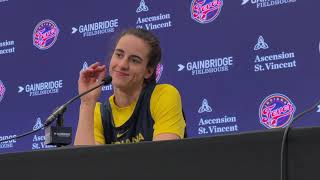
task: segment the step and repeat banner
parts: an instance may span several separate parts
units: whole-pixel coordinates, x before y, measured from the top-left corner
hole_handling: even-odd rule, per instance
[[[315,104],[320,97],[320,51],[319,43],[320,39],[319,9],[320,1],[313,0],[174,0],[80,1],[44,1],[0,0],[0,140],[9,138],[40,127],[55,108],[77,94],[77,82],[80,71],[96,61],[108,64],[116,37],[125,29],[132,27],[141,28],[153,31],[160,38],[163,51],[163,58],[157,69],[157,82],[173,84],[180,91],[187,120],[187,128],[189,137],[213,136],[286,127],[294,116]],[[44,129],[35,134],[16,140],[8,141],[0,144],[0,152],[14,152],[50,148],[44,144]],[[66,126],[73,127],[73,136],[76,131],[79,109],[79,100],[68,107],[64,117]],[[293,126],[320,126],[320,107],[295,122]],[[103,93],[99,101],[105,101],[112,93],[112,85],[103,86]]]

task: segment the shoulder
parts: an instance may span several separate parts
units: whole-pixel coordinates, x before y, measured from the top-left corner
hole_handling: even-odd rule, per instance
[[[152,97],[150,98],[155,98],[163,96],[167,97],[167,96],[171,97],[169,96],[179,96],[180,98],[180,94],[177,88],[170,84],[157,84],[152,94]]]
[[[155,88],[152,94],[150,101],[150,108],[153,115],[160,111],[165,111],[174,107],[181,107],[181,99],[179,91],[173,86],[169,84],[158,84]]]
[[[185,122],[182,111],[182,104],[180,94],[178,90],[173,86],[169,84],[158,84],[155,88],[150,101],[150,107],[151,115],[154,121],[154,132],[153,136],[155,137],[161,134],[175,134],[182,138],[183,138],[185,126]]]

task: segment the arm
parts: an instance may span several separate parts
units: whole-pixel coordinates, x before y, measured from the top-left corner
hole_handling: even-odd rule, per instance
[[[182,112],[182,106],[180,94],[176,88],[170,85],[164,84],[166,85],[158,85],[155,89],[152,95],[150,107],[152,116],[155,122],[154,126],[154,130],[153,141],[170,140],[175,140],[183,138],[186,125]]]
[[[181,138],[176,134],[172,133],[162,133],[157,135],[153,138],[153,141],[157,141],[170,140],[176,140]]]
[[[94,131],[94,111],[95,103],[81,103],[80,108],[78,125],[74,143],[76,145],[93,145],[95,144]]]
[[[101,93],[101,88],[99,88],[87,94],[81,98],[81,103],[79,113],[79,118],[77,130],[74,143],[76,145],[92,145],[96,144],[94,136],[94,111],[97,100]],[[84,71],[81,71],[78,83],[79,94],[84,92],[90,89],[98,84],[97,80],[100,81],[105,77],[106,69],[105,65],[100,65],[100,63],[93,63],[89,68]]]

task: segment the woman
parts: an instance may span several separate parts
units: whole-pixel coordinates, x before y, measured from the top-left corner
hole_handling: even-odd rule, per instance
[[[112,79],[112,83],[114,91],[113,95],[103,104],[96,102],[101,93],[101,88],[91,92],[81,98],[80,112],[78,126],[74,144],[77,145],[87,145],[111,143],[129,143],[143,141],[173,140],[183,138],[186,124],[183,116],[181,100],[179,93],[173,86],[166,84],[156,85],[155,81],[156,77],[156,67],[161,59],[161,50],[159,41],[151,32],[140,29],[129,29],[120,35],[115,47],[109,66],[109,72]],[[87,69],[81,72],[78,83],[79,94],[97,85],[106,76],[106,66],[97,62],[93,64]]]

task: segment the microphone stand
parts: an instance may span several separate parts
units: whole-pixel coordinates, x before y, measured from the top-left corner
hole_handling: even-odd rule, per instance
[[[54,145],[58,147],[66,146],[67,145],[71,144],[72,140],[72,128],[70,127],[64,127],[64,120],[63,116],[67,108],[66,107],[68,106],[63,106],[63,108],[57,113],[56,118],[51,122],[46,125],[47,121],[44,126],[45,130],[45,144],[48,145]],[[56,122],[55,126],[52,126],[51,123],[55,120],[56,120]]]
[[[89,90],[78,95],[59,107],[49,116],[44,124],[45,132],[45,144],[48,145],[55,145],[58,147],[65,146],[71,144],[72,140],[72,128],[70,127],[65,127],[63,126],[64,122],[64,120],[63,116],[67,108],[67,106],[79,98],[102,86],[111,83],[113,77],[109,76],[108,77],[104,79],[96,86]],[[56,126],[50,126],[55,120],[56,122]]]
[[[315,105],[304,111],[299,114],[293,118],[291,122],[289,123],[285,129],[282,140],[281,147],[281,152],[280,167],[281,165],[280,174],[280,179],[283,180],[288,180],[288,175],[289,177],[288,170],[288,137],[291,126],[296,120],[308,113],[316,109],[319,104],[320,106],[320,100],[318,100]]]

